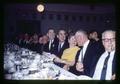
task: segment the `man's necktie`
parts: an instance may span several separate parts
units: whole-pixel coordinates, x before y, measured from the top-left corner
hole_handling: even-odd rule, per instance
[[[107,67],[108,60],[110,56],[110,52],[108,52],[108,56],[106,58],[104,62],[103,68],[101,73],[101,77],[100,80],[105,80],[106,75]]]
[[[80,48],[77,52],[76,56],[76,60],[77,62],[80,55],[81,49],[82,51],[82,46],[77,46]]]
[[[60,51],[61,47],[61,43],[59,43],[58,49],[58,53]]]
[[[52,40],[50,40],[49,46],[49,50],[51,50]]]
[[[80,46],[81,50],[80,53],[81,51],[81,63],[83,63],[83,46]]]

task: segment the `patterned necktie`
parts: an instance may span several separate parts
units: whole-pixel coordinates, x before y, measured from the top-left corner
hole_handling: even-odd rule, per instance
[[[103,68],[101,73],[101,77],[100,80],[105,80],[106,75],[107,67],[108,60],[110,56],[110,52],[108,52],[108,56],[106,58],[104,62]]]

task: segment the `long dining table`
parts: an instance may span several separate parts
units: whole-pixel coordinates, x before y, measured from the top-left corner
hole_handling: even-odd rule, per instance
[[[81,75],[82,76],[78,76],[58,66],[53,63],[53,60],[54,58],[52,54],[45,52],[41,54],[38,53],[34,51],[32,51],[28,49],[22,48],[15,44],[11,43],[8,43],[4,45],[4,78],[10,80],[93,80],[93,79],[87,76]]]

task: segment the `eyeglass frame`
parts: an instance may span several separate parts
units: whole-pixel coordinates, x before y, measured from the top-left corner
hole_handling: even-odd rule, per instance
[[[105,39],[101,39],[105,42],[110,42],[108,41],[114,42],[115,40],[115,38],[103,38]]]

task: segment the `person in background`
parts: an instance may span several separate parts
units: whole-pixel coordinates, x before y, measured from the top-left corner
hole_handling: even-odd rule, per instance
[[[91,30],[89,33],[89,39],[95,41],[99,41],[100,40],[98,36],[98,32],[95,30]]]
[[[55,33],[54,29],[49,29],[47,33],[48,38],[49,36],[49,41],[45,44],[44,49],[45,52],[48,52],[52,54],[53,52],[54,54],[54,50],[55,46],[57,43],[56,44],[57,41],[55,37]]]
[[[27,43],[25,44],[29,43],[29,37],[28,33],[25,33],[24,38],[24,43]]]
[[[38,43],[36,44],[37,46],[36,45],[37,49],[36,47],[36,52],[40,53],[41,55],[43,51],[42,52],[43,42],[43,36],[41,35],[39,35],[38,39]]]
[[[28,34],[29,33],[25,33],[24,35],[23,46],[24,48],[28,48],[30,42],[30,38]]]
[[[38,36],[36,32],[33,36],[32,44],[33,43],[35,44],[38,43]]]
[[[115,79],[115,58],[116,60],[115,55],[115,50],[116,52],[115,48],[116,44],[115,43],[115,31],[111,30],[107,30],[103,32],[102,35],[102,42],[105,49],[105,51],[100,57],[96,65],[95,70],[93,75],[93,79],[100,80],[111,80]]]
[[[66,41],[66,31],[62,29],[60,29],[57,36],[58,40],[55,46],[54,53],[52,54],[54,54],[60,58],[61,58],[62,55],[64,50],[69,47],[68,41]]]
[[[49,37],[47,35],[43,35],[42,40],[43,38],[43,45],[47,44],[48,40],[49,42]]]
[[[39,35],[39,44],[43,44],[43,36],[41,35]]]
[[[68,36],[69,48],[68,48],[64,50],[62,55],[61,58],[60,60],[60,58],[56,56],[54,60],[55,65],[57,62],[61,68],[62,66],[65,70],[69,70],[71,66],[73,66],[75,62],[75,59],[77,52],[80,48],[77,46],[75,45],[77,44],[76,41],[74,34],[70,34],[70,36]],[[61,65],[60,66],[60,64],[61,64]]]
[[[19,33],[18,36],[17,34],[13,40],[14,43],[20,46],[23,46],[24,34],[23,33]]]
[[[82,30],[78,30],[75,34],[76,40],[77,40],[78,46],[82,48],[77,55],[76,69],[78,72],[74,74],[78,75],[82,75],[80,74],[85,75],[92,77],[91,76],[91,72],[93,67],[94,67],[98,60],[100,56],[104,51],[103,45],[101,45],[96,42],[91,41],[88,39],[88,35],[86,31]]]
[[[29,48],[33,51],[37,51],[37,47],[38,39],[38,35],[35,33],[34,33],[30,40],[30,47]]]
[[[42,51],[46,50],[44,49],[45,47],[44,46],[48,43],[49,39],[50,38],[46,35],[43,35],[42,38],[42,42],[43,46],[42,47]]]

